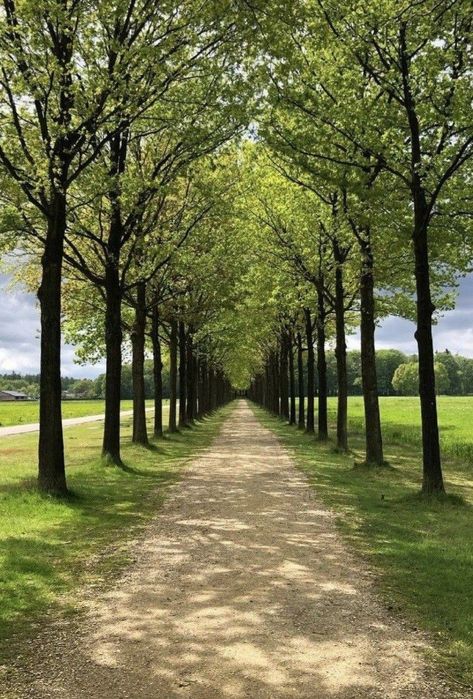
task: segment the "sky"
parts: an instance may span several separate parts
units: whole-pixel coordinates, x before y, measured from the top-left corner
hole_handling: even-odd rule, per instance
[[[0,373],[15,371],[19,373],[39,373],[39,313],[35,297],[31,294],[8,290],[8,279],[0,274]],[[446,312],[434,329],[434,337],[435,349],[441,351],[448,348],[451,352],[473,357],[473,275],[461,281],[458,298],[455,310]],[[411,322],[393,317],[387,317],[377,331],[376,345],[378,349],[396,348],[406,353],[415,353],[414,326]],[[93,378],[104,371],[104,364],[80,366],[74,362],[74,348],[64,343],[62,357],[62,372],[64,376],[85,377]],[[359,349],[359,334],[354,334],[347,339],[348,349]]]

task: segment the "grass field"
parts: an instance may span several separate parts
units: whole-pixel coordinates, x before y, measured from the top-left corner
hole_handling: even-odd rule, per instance
[[[22,424],[36,423],[39,419],[39,401],[20,402],[0,402],[0,426],[8,426]],[[63,419],[103,414],[105,405],[104,400],[75,400],[73,401],[64,401],[62,405]],[[132,410],[132,400],[126,400],[121,403],[122,410]],[[147,401],[151,405],[152,401]]]
[[[444,454],[454,456],[462,459],[473,466],[473,396],[458,397],[452,396],[438,396],[438,407],[442,450]],[[415,397],[380,397],[380,405],[384,436],[389,441],[394,441],[420,447],[420,414],[419,399]],[[363,402],[361,397],[349,397],[349,427],[351,432],[362,432],[364,427]],[[336,407],[336,398],[329,398],[329,411],[331,420],[335,423]]]
[[[33,487],[36,475],[36,435],[3,438],[0,447],[0,680],[1,676],[1,657],[16,651],[11,635],[20,635],[46,610],[64,612],[73,607],[75,588],[89,582],[99,582],[110,575],[124,562],[123,545],[155,512],[163,498],[167,486],[177,479],[180,465],[192,454],[209,444],[218,430],[226,411],[225,409],[180,434],[168,435],[148,448],[133,446],[130,440],[130,417],[123,420],[123,458],[127,468],[121,469],[102,465],[99,458],[103,426],[99,422],[69,428],[64,432],[68,467],[68,482],[74,496],[63,501],[41,496]]]
[[[473,490],[473,467],[471,463],[473,444],[473,398],[444,398],[439,400],[445,458],[444,469],[449,498],[425,501],[419,495],[421,479],[421,461],[418,432],[419,417],[415,399],[386,398],[382,402],[386,455],[391,468],[362,468],[353,464],[362,462],[364,445],[361,432],[361,399],[350,399],[350,425],[357,429],[349,435],[352,454],[342,455],[335,452],[333,442],[323,445],[296,429],[258,409],[258,413],[294,454],[297,463],[307,474],[318,494],[338,514],[337,521],[345,535],[367,558],[368,563],[377,570],[388,603],[415,625],[428,630],[434,639],[440,671],[471,687],[473,683]]]

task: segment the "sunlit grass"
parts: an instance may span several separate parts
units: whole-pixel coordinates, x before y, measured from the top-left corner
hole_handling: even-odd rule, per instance
[[[34,423],[38,422],[39,416],[39,401],[20,401],[16,402],[0,401],[0,427],[13,425]],[[63,419],[95,415],[103,414],[105,405],[103,400],[71,400],[62,402]],[[125,411],[132,409],[132,400],[125,400],[121,402],[121,409]],[[147,401],[148,406],[152,406],[152,401]]]
[[[421,454],[418,448],[408,443],[402,444],[404,432],[413,434],[414,399],[385,399],[382,404],[386,441],[386,456],[392,467],[368,468],[354,465],[363,461],[363,441],[361,433],[350,433],[350,441],[353,451],[349,456],[335,453],[333,441],[324,446],[295,428],[290,427],[258,408],[258,414],[293,453],[297,464],[305,471],[318,494],[338,514],[337,521],[343,532],[376,569],[388,602],[415,625],[428,630],[434,639],[440,669],[463,683],[473,685],[473,493],[473,467],[464,460],[449,457],[444,466],[448,498],[427,500],[419,496],[421,477]],[[467,444],[473,440],[467,428],[468,413],[472,399],[445,398],[441,403],[443,424],[451,427],[451,453],[455,453],[454,433]],[[353,415],[355,399],[350,399],[350,407]],[[389,441],[392,434],[397,441]]]
[[[473,466],[473,396],[438,396],[438,407],[442,450],[445,454],[461,458]],[[384,436],[389,440],[421,447],[420,421],[420,406],[418,397],[380,397],[380,405]],[[349,422],[351,431],[363,432],[364,427],[363,404],[362,397],[349,397]],[[330,398],[329,403],[330,416],[335,420],[336,398]]]

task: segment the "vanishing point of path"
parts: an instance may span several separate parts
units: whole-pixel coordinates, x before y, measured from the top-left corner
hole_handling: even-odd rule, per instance
[[[140,541],[134,543],[134,562],[109,592],[87,596],[87,610],[78,622],[64,621],[41,633],[34,651],[36,657],[11,696],[40,699],[172,699],[280,699],[435,698],[455,696],[424,665],[422,650],[426,640],[393,618],[374,593],[370,576],[359,559],[350,553],[334,528],[333,517],[323,506],[272,433],[258,422],[246,402],[239,401],[212,446],[193,461]]]

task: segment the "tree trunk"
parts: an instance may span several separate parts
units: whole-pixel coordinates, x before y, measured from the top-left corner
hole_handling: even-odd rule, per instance
[[[327,398],[327,368],[325,347],[326,343],[326,330],[325,332],[326,317],[325,304],[323,292],[323,288],[317,288],[317,364],[318,386],[318,440],[325,441],[328,439],[328,421]],[[321,280],[322,285],[324,280]]]
[[[42,259],[42,279],[38,294],[41,312],[41,340],[40,413],[39,420],[40,424],[38,458],[39,456],[38,485],[40,490],[53,495],[63,495],[67,493],[63,438],[61,403],[61,284],[63,251],[66,222],[66,204],[64,195],[56,194],[47,228],[45,247]]]
[[[288,349],[287,334],[285,330],[281,334],[280,342],[279,369],[279,381],[280,405],[280,414],[283,419],[289,421],[289,406],[288,363]]]
[[[106,311],[105,324],[106,364],[105,389],[105,414],[102,453],[102,458],[108,463],[121,465],[120,446],[120,415],[122,356],[121,352],[122,338],[121,309],[121,290],[118,270],[115,260],[110,260],[106,267],[105,278]]]
[[[152,334],[153,356],[154,399],[154,436],[158,438],[163,437],[162,402],[163,398],[162,395],[163,391],[162,374],[162,366],[161,344],[159,334],[159,310],[157,305],[154,305],[152,315]]]
[[[415,335],[418,347],[419,367],[419,390],[421,409],[423,453],[423,479],[422,492],[427,495],[445,492],[442,473],[435,385],[434,358],[432,331],[432,317],[434,308],[431,297],[427,229],[426,221],[427,217],[425,199],[422,194],[418,194],[415,206],[415,228],[413,237],[414,241],[416,287],[417,295],[417,327]]]
[[[335,351],[337,366],[337,386],[338,390],[337,403],[337,448],[343,451],[348,451],[347,414],[347,396],[348,392],[347,377],[346,343],[345,330],[345,306],[343,276],[343,256],[337,241],[333,240],[333,246],[334,256],[336,264],[335,275],[335,305],[336,327],[336,347]]]
[[[198,361],[197,366],[198,385],[197,394],[198,394],[197,401],[197,416],[199,419],[205,414],[206,410],[205,404],[206,394],[206,365],[205,358],[201,357]]]
[[[131,334],[132,346],[132,371],[133,393],[133,430],[132,441],[139,444],[148,445],[148,440],[146,420],[145,395],[144,368],[145,348],[146,314],[146,284],[142,282],[137,285],[137,295],[135,313],[135,320]]]
[[[212,366],[209,371],[209,378],[208,387],[209,395],[208,393],[209,398],[208,399],[210,412],[211,411],[215,410],[217,406],[216,379],[215,369]]]
[[[293,345],[293,337],[292,332],[288,337],[288,347],[289,369],[289,382],[290,404],[290,410],[289,421],[291,425],[296,424],[296,401],[295,378],[294,358]]]
[[[298,429],[305,429],[305,407],[304,384],[303,346],[302,339],[300,332],[299,331],[297,334],[297,354],[298,376],[298,397],[299,401],[298,406]]]
[[[189,425],[193,423],[195,418],[195,414],[194,410],[195,406],[195,372],[192,330],[190,327],[187,334],[186,351],[186,369],[187,391],[187,424]]]
[[[177,321],[173,318],[170,322],[170,392],[169,415],[169,432],[174,434],[177,430],[177,363],[178,341],[178,334]]]
[[[199,385],[200,383],[199,378],[200,370],[199,361],[194,348],[193,357],[193,363],[194,385],[193,410],[194,419],[198,418],[199,389]]]
[[[367,231],[367,237],[361,245],[362,261],[360,284],[361,321],[360,325],[361,343],[361,367],[365,422],[366,456],[366,462],[381,465],[384,461],[378,391],[375,346],[375,312],[373,266],[373,255],[369,238],[369,231]]]
[[[417,327],[415,335],[418,346],[419,368],[419,390],[421,409],[423,453],[423,479],[422,492],[427,495],[445,492],[442,473],[435,384],[434,359],[432,332],[432,316],[435,309],[431,299],[428,239],[429,213],[426,196],[421,177],[422,167],[422,153],[421,132],[416,110],[416,104],[410,87],[410,70],[412,58],[409,54],[406,40],[407,22],[400,22],[400,65],[403,81],[404,105],[410,129],[411,165],[411,187],[414,210],[414,224],[413,235],[416,287]]]
[[[306,332],[307,348],[307,415],[306,430],[309,434],[314,432],[314,352],[313,339],[312,322],[310,310],[306,308],[304,311]]]
[[[110,161],[111,187],[109,193],[111,208],[109,231],[106,253],[105,284],[106,307],[105,330],[106,361],[105,396],[105,412],[102,457],[106,463],[121,465],[120,444],[120,413],[122,362],[121,348],[123,339],[121,310],[122,292],[120,277],[120,253],[123,240],[123,232],[118,176],[124,172],[127,152],[127,134],[118,133],[110,141]]]
[[[186,404],[187,398],[187,374],[186,367],[187,361],[186,332],[184,323],[180,320],[179,325],[179,427],[184,427],[187,423],[187,408]]]
[[[279,361],[277,352],[271,352],[271,370],[272,392],[272,412],[276,415],[280,415],[280,392],[279,369]]]

